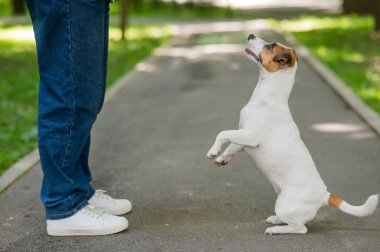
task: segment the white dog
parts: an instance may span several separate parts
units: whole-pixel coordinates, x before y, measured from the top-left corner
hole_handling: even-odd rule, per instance
[[[251,34],[248,38],[248,47],[246,51],[247,56],[261,67],[258,83],[248,104],[241,110],[238,130],[228,130],[220,132],[216,138],[215,142],[207,154],[208,158],[215,159],[220,153],[223,144],[230,143],[224,153],[215,160],[216,165],[226,165],[237,152],[244,150],[255,160],[258,166],[268,178],[278,195],[275,206],[275,214],[266,219],[268,224],[288,224],[266,228],[265,234],[307,233],[305,223],[313,219],[320,207],[327,205],[337,208],[346,213],[357,216],[364,216],[373,213],[378,203],[378,194],[370,196],[363,206],[352,206],[338,197],[329,193],[317,170],[312,158],[301,138],[299,131],[291,115],[288,104],[288,99],[293,86],[297,67],[297,57],[294,50],[277,43],[267,43],[261,39]]]

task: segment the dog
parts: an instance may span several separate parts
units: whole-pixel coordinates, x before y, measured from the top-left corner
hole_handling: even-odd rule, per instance
[[[246,106],[241,110],[240,115],[239,129],[222,131],[217,136],[213,145],[207,154],[208,158],[215,159],[215,165],[226,165],[235,154],[243,150],[250,155],[269,180],[278,196],[275,205],[275,215],[266,218],[267,223],[277,225],[266,229],[264,234],[307,234],[305,223],[312,220],[321,206],[328,206],[335,207],[348,214],[356,216],[365,216],[374,212],[378,202],[379,194],[371,195],[362,206],[352,206],[337,196],[328,192],[326,187],[317,170],[313,160],[307,148],[301,138],[299,130],[292,117],[288,104],[288,100],[294,83],[298,61],[296,51],[279,43],[268,43],[250,33],[248,37],[248,47],[245,51],[248,58],[257,64],[261,70],[258,82],[251,98]],[[223,154],[218,157],[224,143],[230,143]]]

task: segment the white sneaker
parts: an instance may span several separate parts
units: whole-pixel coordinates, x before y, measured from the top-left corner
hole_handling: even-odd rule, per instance
[[[106,195],[106,191],[102,190],[96,190],[95,194],[88,200],[89,204],[93,205],[98,208],[105,210],[110,213],[114,215],[122,215],[127,213],[131,211],[132,209],[132,204],[129,200],[125,199],[114,199],[107,194]]]
[[[117,233],[127,229],[128,225],[128,222],[126,218],[112,215],[103,210],[102,210],[91,205],[90,205],[83,208],[72,216],[64,219],[54,220],[47,220],[47,231],[48,235],[55,236],[72,236],[87,235],[91,236],[96,235],[105,235]]]

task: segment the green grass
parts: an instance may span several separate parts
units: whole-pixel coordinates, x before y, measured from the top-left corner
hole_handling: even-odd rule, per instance
[[[0,28],[0,63],[1,61],[0,73],[0,175],[13,163],[36,147],[37,139],[37,130],[36,126],[37,114],[38,78],[37,61],[33,34],[31,26],[11,26],[13,27]],[[131,26],[127,33],[128,41],[119,41],[120,31],[116,28],[110,28],[109,60],[108,77],[108,86],[110,85],[123,74],[132,68],[137,63],[149,55],[156,47],[165,43],[171,35],[171,31],[169,27],[165,26]]]
[[[219,44],[242,44],[247,40],[247,36],[248,32],[244,31],[245,32],[220,32],[212,33],[198,34],[194,35],[194,44],[197,45]]]
[[[361,17],[352,15],[353,16],[323,17],[318,17],[306,16],[298,19],[279,21],[273,21],[276,27],[293,33],[299,41],[310,49],[312,53],[329,67],[367,104],[380,114],[380,39],[375,40],[371,38],[371,34],[374,28],[374,21],[372,17],[368,16]]]
[[[8,16],[12,14],[10,0],[0,0],[0,16]]]
[[[30,43],[21,41],[17,43],[1,40],[0,43],[0,60],[2,66],[0,68],[0,115],[0,174],[8,166],[35,147],[37,134],[36,124],[37,92],[37,86],[38,74],[36,70],[37,65],[34,46]]]

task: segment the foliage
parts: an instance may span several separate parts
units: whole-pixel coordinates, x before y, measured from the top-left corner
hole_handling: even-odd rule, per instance
[[[0,73],[0,149],[0,174],[13,163],[36,147],[37,137],[37,130],[36,125],[37,113],[38,80],[37,61],[33,34],[31,26],[14,26],[0,29],[0,60],[1,64]],[[165,43],[171,35],[171,30],[165,26],[131,26],[127,32],[128,42],[122,42],[119,40],[120,36],[120,32],[116,27],[111,27],[110,31],[108,85],[109,86],[117,79],[128,70],[132,69],[134,65],[149,55],[154,48]]]
[[[372,39],[371,35],[374,25],[374,19],[370,16],[363,16],[349,15],[351,16],[327,17],[316,17],[306,16],[299,19],[279,21],[272,21],[275,26],[287,31],[293,32],[299,41],[309,48],[313,54],[314,54],[328,66],[344,81],[348,84],[350,88],[370,106],[380,114],[380,60],[379,39]]]
[[[0,0],[0,15],[5,16],[10,16],[12,13],[11,5],[11,1],[9,0]]]

